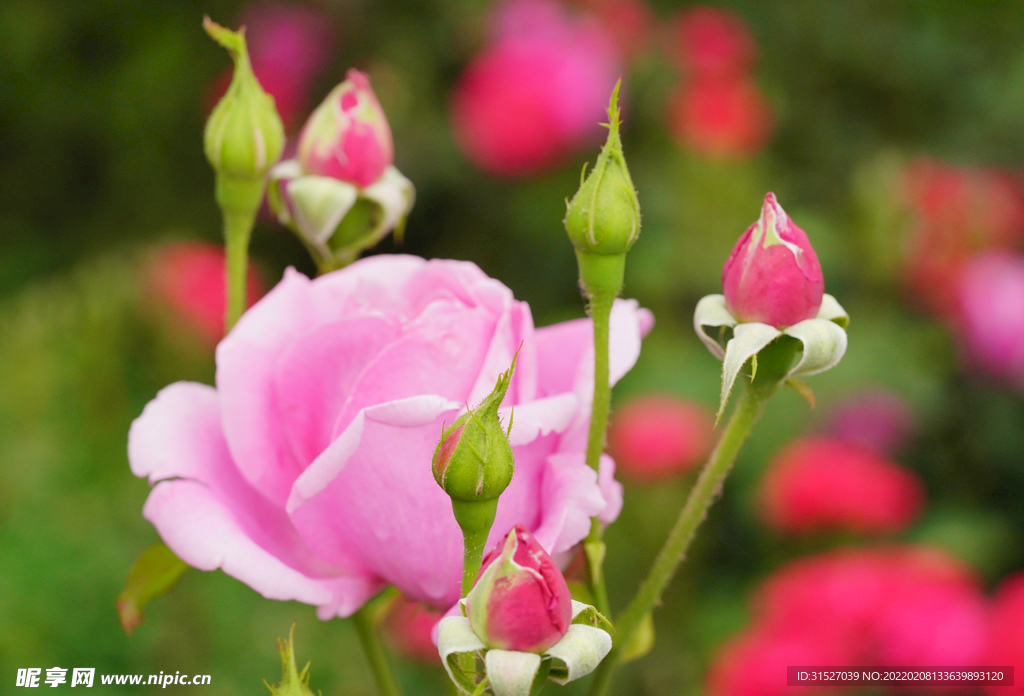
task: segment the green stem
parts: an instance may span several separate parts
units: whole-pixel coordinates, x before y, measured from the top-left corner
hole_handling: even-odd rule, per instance
[[[474,584],[482,563],[482,559],[490,528],[464,535],[464,560],[461,593],[463,598],[467,596]]]
[[[401,692],[387,662],[384,650],[375,626],[374,613],[368,603],[352,615],[355,626],[377,685],[378,693],[382,696],[401,696]]]
[[[247,291],[247,270],[248,262],[247,253],[251,231],[255,221],[255,211],[251,214],[239,213],[225,210],[224,217],[226,253],[227,295],[225,322],[225,334],[231,330],[246,309]]]
[[[248,245],[262,199],[265,185],[263,179],[238,179],[218,173],[215,180],[215,197],[223,215],[226,252],[227,297],[225,317],[225,333],[230,331],[246,309],[247,287]]]
[[[721,492],[724,481],[752,427],[759,418],[770,394],[746,387],[709,460],[702,471],[650,571],[636,595],[615,623],[616,630],[613,649],[598,667],[590,692],[591,696],[600,696],[607,693],[623,647],[627,644],[646,614],[652,611],[685,556],[697,529],[706,517],[709,509]]]
[[[611,389],[609,382],[609,350],[610,314],[617,292],[597,291],[589,293],[589,313],[592,320],[594,336],[594,390],[587,445],[586,462],[595,472],[599,472],[600,458],[605,446],[605,436],[610,411]],[[596,517],[592,519],[590,532],[583,545],[588,561],[591,589],[598,611],[607,616],[610,610],[602,568],[605,552],[601,526]]]

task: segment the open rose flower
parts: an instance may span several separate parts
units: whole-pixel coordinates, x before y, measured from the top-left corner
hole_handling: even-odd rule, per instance
[[[588,534],[591,515],[610,523],[621,508],[621,488],[612,480],[612,459],[604,457],[600,478],[584,462],[593,377],[592,327],[586,318],[535,330],[529,307],[471,263],[400,256],[374,256],[312,281],[293,270],[244,316],[218,347],[216,387],[180,382],[163,389],[132,426],[128,441],[132,471],[156,484],[143,510],[169,547],[188,564],[208,571],[219,567],[270,599],[295,600],[319,606],[319,617],[348,616],[385,585],[394,584],[409,598],[446,610],[459,599],[463,541],[447,496],[432,479],[431,458],[443,423],[454,421],[467,404],[482,400],[519,347],[517,366],[503,408],[516,407],[510,439],[517,463],[514,479],[501,497],[488,546],[495,545],[512,525],[521,524],[553,555],[568,550]],[[612,312],[611,378],[616,381],[633,365],[652,316],[631,301],[620,301]]]

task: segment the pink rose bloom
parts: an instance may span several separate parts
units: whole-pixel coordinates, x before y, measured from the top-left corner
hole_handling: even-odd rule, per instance
[[[701,465],[709,454],[713,443],[714,418],[707,408],[680,398],[664,395],[653,395],[635,399],[613,412],[608,435],[608,449],[616,461],[620,475],[639,481],[653,482],[687,472]]]
[[[556,644],[567,632],[572,619],[572,600],[566,581],[558,567],[529,531],[517,524],[502,541],[484,557],[475,584],[466,598],[466,613],[474,632],[488,647],[504,650],[541,653]]]
[[[606,119],[607,100],[620,72],[613,43],[597,23],[569,17],[559,5],[549,0],[512,0],[501,7],[495,17],[495,40],[476,56],[457,81],[452,100],[452,122],[458,144],[469,160],[485,171],[509,177],[526,176],[564,161],[578,147],[601,136],[600,123]]]
[[[1014,687],[996,686],[989,686],[986,691],[992,696],[1011,696],[1024,694],[1024,676],[1020,672],[1024,667],[1024,586],[1024,572],[1020,571],[1005,578],[999,585],[991,608],[989,632],[986,653],[980,664],[999,666],[1015,666]]]
[[[829,433],[842,440],[860,445],[884,456],[891,455],[902,448],[913,435],[916,428],[914,415],[907,403],[894,393],[881,389],[872,389],[845,399],[833,408],[828,425]]]
[[[504,408],[516,407],[511,442],[516,459],[516,474],[500,500],[489,543],[495,545],[514,524],[523,524],[550,553],[566,552],[588,534],[591,515],[612,522],[621,507],[621,487],[612,479],[613,461],[605,456],[600,477],[584,464],[593,370],[591,323],[583,319],[534,330],[529,307],[471,263],[402,256],[374,256],[312,281],[293,270],[244,316],[218,347],[216,387],[180,382],[163,389],[134,423],[129,434],[129,459],[134,473],[156,484],[143,510],[169,547],[188,564],[208,571],[219,567],[270,599],[295,600],[318,606],[321,618],[349,615],[389,583],[411,599],[445,610],[459,599],[463,541],[448,498],[432,479],[431,458],[444,422],[453,422],[465,407],[484,398],[522,346]],[[611,376],[616,381],[633,365],[652,316],[633,301],[619,301],[612,312]]]
[[[787,327],[815,316],[820,308],[824,289],[823,275],[816,255],[804,231],[793,222],[779,204],[774,194],[770,192],[766,195],[759,219],[743,234],[734,247],[723,269],[723,289],[727,307],[740,322],[761,322],[777,328]]]
[[[762,483],[762,513],[768,524],[778,530],[793,533],[804,533],[829,529],[842,529],[864,534],[879,534],[900,532],[916,519],[922,509],[925,497],[923,484],[914,473],[872,451],[839,439],[806,437],[797,440],[780,452],[771,463]]]
[[[158,249],[145,269],[146,292],[160,308],[167,310],[174,322],[183,326],[211,349],[223,338],[226,303],[225,251],[221,245],[198,241],[170,243]],[[265,293],[265,286],[256,268],[250,263],[247,276],[247,305],[251,306]]]
[[[1007,252],[991,252],[975,259],[968,265],[962,276],[959,287],[959,339],[968,360],[990,374],[1008,381],[1019,389],[1024,389],[1024,256]]]
[[[698,6],[680,13],[675,20],[674,40],[670,48],[679,67],[698,78],[719,80],[744,76],[753,68],[757,57],[757,47],[744,20],[732,12],[721,8],[705,6]]]

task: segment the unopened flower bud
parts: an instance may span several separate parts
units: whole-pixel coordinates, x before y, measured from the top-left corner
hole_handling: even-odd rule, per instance
[[[608,138],[590,174],[583,179],[579,189],[568,206],[564,224],[578,255],[624,255],[636,240],[640,231],[640,212],[638,198],[623,155],[619,131],[618,84],[612,94],[609,110]]]
[[[723,270],[724,297],[728,309],[741,322],[757,322],[778,328],[788,327],[816,316],[822,303],[824,284],[822,273],[817,257],[804,231],[795,225],[778,203],[773,193],[767,193],[760,217],[737,242]]]
[[[360,187],[366,187],[378,180],[393,160],[393,144],[391,132],[384,113],[370,85],[367,75],[354,69],[349,69],[346,80],[334,88],[310,117],[301,133],[298,148],[298,158],[304,173],[342,180]]]
[[[244,29],[234,32],[218,25],[207,17],[204,21],[204,28],[213,39],[230,51],[235,64],[233,78],[227,91],[215,107],[206,124],[204,135],[204,146],[207,159],[219,176],[259,182],[280,156],[285,141],[282,123],[275,107],[274,99],[262,89],[252,70],[244,36]]]
[[[500,376],[494,389],[479,405],[462,416],[445,429],[434,453],[432,469],[436,481],[455,502],[473,503],[496,500],[511,481],[514,470],[514,459],[507,432],[498,417],[498,409],[509,387],[515,364],[514,359],[511,368]]]
[[[555,644],[567,633],[573,616],[572,601],[566,581],[546,551],[522,525],[516,525],[502,542],[484,558],[476,583],[466,599],[466,612],[472,629],[488,648],[523,652],[542,653]]]
[[[347,79],[336,87],[310,117],[300,136],[297,158],[281,162],[271,170],[268,203],[281,222],[294,230],[312,254],[322,272],[338,269],[354,261],[363,250],[372,246],[394,229],[396,239],[401,240],[405,219],[413,205],[415,194],[413,184],[392,165],[393,144],[386,118],[365,74],[350,69]]]

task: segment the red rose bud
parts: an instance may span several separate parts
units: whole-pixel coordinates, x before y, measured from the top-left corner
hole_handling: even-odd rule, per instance
[[[653,482],[688,472],[702,463],[711,450],[714,418],[706,409],[698,405],[676,397],[655,395],[636,399],[614,413],[608,434],[609,450],[616,462],[618,472],[624,477],[641,482]]]
[[[549,555],[522,525],[516,525],[503,542],[485,557],[475,585],[466,598],[466,610],[472,629],[489,648],[525,652],[541,653],[555,644],[567,633],[572,617],[572,601],[565,579]]]
[[[393,160],[393,145],[391,132],[384,113],[364,73],[350,69],[345,80],[332,91],[310,117],[301,133],[298,146],[298,158],[304,173],[329,177],[348,182],[360,187],[366,187],[378,180]]]
[[[774,194],[769,192],[766,196],[759,219],[747,230],[734,247],[723,271],[724,294],[727,307],[740,322],[758,322],[779,328],[788,327],[817,315],[823,298],[824,282],[818,259],[803,230],[794,224],[778,203]]]

